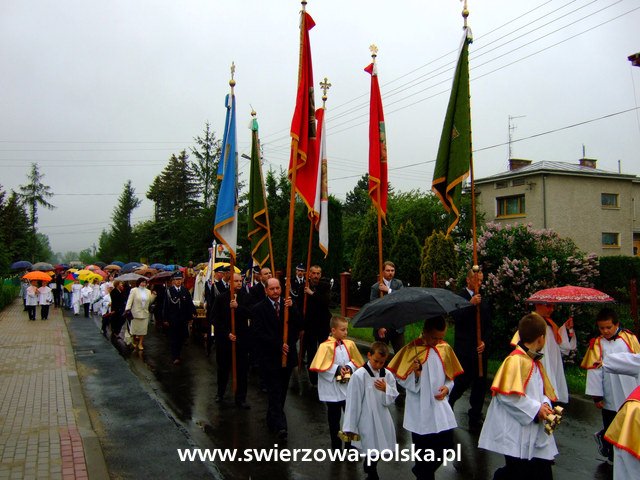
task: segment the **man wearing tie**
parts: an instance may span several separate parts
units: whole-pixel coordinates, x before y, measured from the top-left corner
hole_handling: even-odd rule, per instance
[[[297,362],[296,344],[300,327],[300,316],[290,297],[286,299],[281,296],[282,291],[279,279],[271,278],[267,281],[265,292],[267,297],[253,307],[252,325],[256,351],[259,361],[268,396],[267,423],[270,431],[277,432],[279,438],[283,440],[287,438],[287,423],[284,408],[291,373]],[[283,338],[285,308],[288,308],[288,335],[286,344]],[[283,368],[283,355],[287,357]]]

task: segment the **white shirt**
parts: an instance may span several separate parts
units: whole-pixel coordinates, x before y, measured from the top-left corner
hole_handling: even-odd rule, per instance
[[[356,366],[350,359],[345,345],[341,344],[335,348],[334,362],[328,370],[323,372],[318,372],[318,395],[320,400],[326,402],[339,402],[347,399],[347,393],[348,383],[341,383],[336,380],[335,375],[339,365],[351,367],[352,372],[356,372]]]
[[[53,301],[53,296],[51,288],[47,286],[43,286],[45,287],[40,287],[38,290],[38,303],[41,305],[50,305]]]
[[[622,405],[637,385],[637,379],[631,376],[614,374],[601,368],[587,370],[586,394],[604,398],[604,409],[616,412]],[[602,358],[604,363],[610,354],[629,352],[627,344],[619,337],[612,341],[601,338],[600,343],[602,351]]]
[[[405,380],[397,379],[398,383],[406,389],[406,395],[403,426],[408,431],[421,435],[436,433],[452,429],[458,426],[457,425],[453,411],[448,402],[446,397],[442,400],[437,400],[434,396],[438,394],[440,387],[445,386],[451,391],[454,382],[446,377],[443,363],[434,348],[429,348],[426,361],[423,365],[421,373],[418,378],[413,371]]]
[[[488,450],[501,454],[523,459],[539,458],[548,460],[552,460],[558,452],[554,436],[544,433],[544,422],[534,423],[535,418],[543,402],[551,406],[551,402],[544,394],[543,380],[536,365],[534,369],[525,390],[525,396],[515,394],[511,395],[496,394],[492,399],[482,429],[479,440],[479,447]]]
[[[388,408],[398,395],[395,379],[392,373],[385,370],[386,391],[382,392],[374,387],[374,381],[380,378],[380,372],[372,369],[374,377],[370,376],[367,370],[363,367],[358,369],[352,376],[347,389],[346,407],[342,427],[342,431],[357,433],[361,436],[361,442],[353,442],[354,446],[367,450],[375,450],[394,449],[396,442],[394,423]]]

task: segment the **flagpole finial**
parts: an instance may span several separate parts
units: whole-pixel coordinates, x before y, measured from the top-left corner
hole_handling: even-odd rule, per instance
[[[306,11],[307,0],[306,2],[306,0],[302,0],[301,3],[303,12],[304,11]]]
[[[323,109],[325,108],[325,104],[328,97],[327,96],[327,92],[333,84],[329,83],[327,76],[323,78],[325,79],[318,85],[320,85],[323,92],[322,100],[323,104]]]
[[[375,44],[371,44],[373,45],[370,45],[369,49],[371,52],[371,56],[373,60],[374,64],[377,56],[378,48]]]
[[[464,28],[468,27],[467,26],[467,19],[469,15],[469,12],[467,4],[467,0],[461,0],[464,2],[463,5],[462,16],[464,20]]]
[[[254,110],[252,106],[251,107],[251,115],[254,119],[255,118],[257,114],[255,110]]]
[[[234,62],[232,62],[230,69],[231,75],[231,79],[229,80],[229,84],[231,88],[231,92],[233,93],[233,90],[236,84],[236,82],[234,78],[235,72],[236,67]]]

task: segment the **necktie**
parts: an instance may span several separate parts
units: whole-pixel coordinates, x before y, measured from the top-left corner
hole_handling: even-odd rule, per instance
[[[277,302],[274,302],[274,305],[276,316],[279,320],[280,308],[280,306],[279,301],[275,301]]]

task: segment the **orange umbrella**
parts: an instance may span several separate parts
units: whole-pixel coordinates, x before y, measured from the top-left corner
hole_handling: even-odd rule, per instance
[[[24,275],[22,278],[31,281],[45,281],[50,282],[51,280],[51,276],[43,272],[39,271],[33,271]]]

